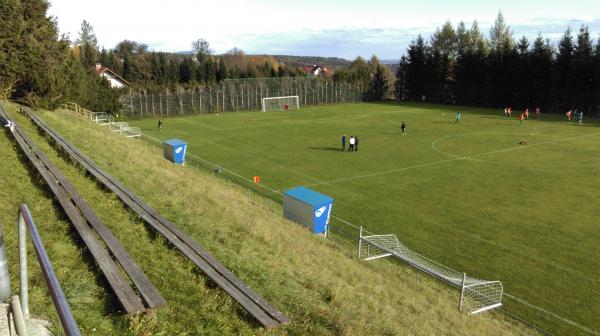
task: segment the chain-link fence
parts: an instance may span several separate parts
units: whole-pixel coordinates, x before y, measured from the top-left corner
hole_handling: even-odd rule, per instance
[[[174,90],[166,90],[158,92],[151,92],[147,90],[132,90],[126,95],[122,97],[123,110],[122,115],[130,117],[173,116],[224,111],[260,110],[262,99],[266,97],[298,96],[300,106],[339,103],[360,102],[366,89],[365,85],[345,83],[337,83],[329,79],[324,79],[316,77],[288,77],[284,78],[267,78],[226,80],[218,86],[190,88],[191,89],[178,88]]]

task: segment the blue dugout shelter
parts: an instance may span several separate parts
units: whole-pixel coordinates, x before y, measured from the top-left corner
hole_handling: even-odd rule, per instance
[[[284,192],[283,195],[283,216],[287,219],[303,225],[311,230],[314,234],[326,234],[328,229],[329,220],[331,215],[331,211],[334,200],[332,198],[314,191],[305,187],[297,187]]]

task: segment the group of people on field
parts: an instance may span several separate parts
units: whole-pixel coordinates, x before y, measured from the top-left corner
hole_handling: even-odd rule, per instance
[[[582,125],[583,117],[583,111],[578,111],[578,109],[575,109],[575,111],[569,110],[565,113],[565,115],[569,122],[573,120],[573,116],[576,115],[578,116],[578,125]]]
[[[351,135],[349,139],[348,140],[345,134],[343,134],[341,138],[342,150],[342,151],[346,151],[346,142],[348,142],[348,151],[352,152],[354,151],[358,151],[359,142],[359,138],[355,135]]]
[[[524,108],[526,109],[519,115],[520,124],[523,125],[524,121],[525,120],[529,119],[530,113],[528,108]],[[504,110],[504,114],[505,116],[510,118],[512,115],[512,108],[511,106],[507,106]],[[538,118],[541,116],[541,109],[538,107],[536,107],[535,112],[535,117]]]

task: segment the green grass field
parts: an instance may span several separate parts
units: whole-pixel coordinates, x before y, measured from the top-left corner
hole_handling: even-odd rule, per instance
[[[368,263],[357,259],[354,252],[334,240],[315,237],[303,228],[282,218],[280,205],[203,171],[174,166],[164,159],[160,150],[144,142],[117,136],[103,127],[65,113],[36,111],[45,121],[103,168],[196,240],[240,278],[291,318],[291,324],[270,330],[263,329],[237,304],[201,272],[149,229],[110,192],[102,188],[40,135],[33,123],[10,105],[9,112],[19,125],[63,172],[127,249],[166,300],[165,305],[148,314],[126,316],[85,247],[43,183],[25,159],[5,128],[0,137],[0,181],[0,218],[4,224],[4,234],[14,294],[18,293],[18,263],[16,222],[16,209],[20,202],[28,203],[64,292],[83,335],[421,335],[535,335],[535,331],[501,314],[493,313],[474,318],[457,311],[458,292],[430,278],[422,277],[416,282],[414,269],[387,262]],[[30,249],[30,307],[32,316],[48,319],[53,322],[52,331],[57,336],[62,334],[40,270]]]
[[[389,104],[322,105],[289,112],[239,112],[163,119],[162,131],[158,132],[156,119],[131,121],[130,125],[140,127],[146,136],[158,139],[180,138],[189,142],[188,158],[202,158],[248,178],[258,174],[265,186],[278,190],[304,185],[335,198],[333,214],[377,234],[394,233],[408,247],[445,265],[478,278],[502,281],[506,292],[556,315],[550,316],[505,296],[504,303],[508,310],[550,331],[561,334],[596,334],[600,333],[600,303],[597,299],[600,289],[600,262],[598,188],[600,184],[600,123],[586,119],[583,126],[563,121],[559,115],[543,115],[520,126],[517,118],[507,119],[494,110],[426,105]],[[340,136],[359,135],[359,152],[341,152]],[[407,122],[407,136],[400,135],[401,121]],[[462,121],[458,125],[454,119],[456,110],[462,111]]]

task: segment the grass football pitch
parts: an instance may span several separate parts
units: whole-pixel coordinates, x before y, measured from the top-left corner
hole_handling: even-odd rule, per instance
[[[502,281],[504,288],[513,298],[504,297],[507,309],[545,329],[561,334],[600,334],[600,232],[599,228],[600,146],[600,122],[585,117],[583,126],[563,120],[562,116],[547,114],[528,120],[521,127],[517,118],[506,118],[498,110],[413,104],[369,103],[309,107],[287,112],[241,112],[165,118],[159,132],[156,118],[133,121],[129,125],[140,127],[146,136],[160,140],[179,138],[188,142],[188,157],[202,158],[249,179],[258,175],[262,184],[278,191],[298,186],[306,186],[335,198],[332,214],[376,234],[395,234],[409,248],[444,265],[481,279]],[[341,134],[359,136],[359,151],[351,152],[341,150]],[[407,135],[401,135],[400,123],[407,123]],[[456,111],[462,111],[461,123],[455,123]]]

